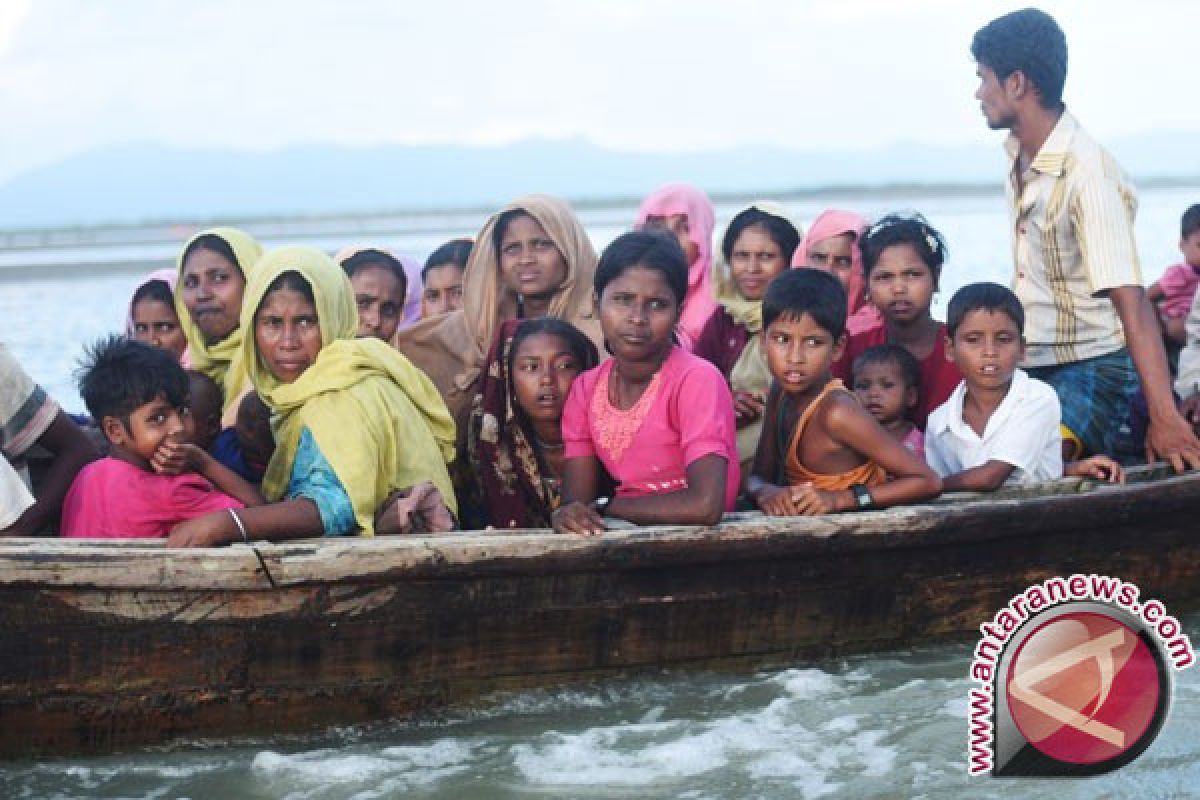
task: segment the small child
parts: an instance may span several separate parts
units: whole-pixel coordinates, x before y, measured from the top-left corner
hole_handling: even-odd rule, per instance
[[[860,402],[884,429],[919,458],[924,460],[924,435],[907,416],[916,404],[920,375],[918,362],[906,349],[897,345],[877,345],[866,350],[855,359],[853,366],[853,389]]]
[[[169,352],[123,337],[110,337],[97,342],[88,352],[80,383],[80,393],[111,447],[110,456],[92,463],[78,474],[63,503],[62,536],[80,538],[166,538],[177,523],[218,510],[233,510],[264,502],[259,492],[192,443],[184,441],[188,377]]]
[[[846,294],[835,276],[811,268],[786,271],[770,284],[762,305],[767,361],[775,380],[768,395],[763,431],[746,491],[763,511],[772,515],[818,514],[886,507],[935,497],[941,490],[941,483],[927,465],[886,432],[831,373],[831,365],[845,350]]]
[[[239,401],[235,426],[222,430],[209,450],[217,460],[254,485],[260,484],[275,448],[275,444],[270,426],[270,411],[257,392],[250,391]]]
[[[187,370],[189,392],[188,393],[187,413],[184,420],[186,440],[203,450],[211,451],[214,443],[221,431],[223,396],[220,388],[212,378],[195,370]]]
[[[1059,478],[1065,474],[1121,481],[1124,475],[1115,461],[1103,455],[1068,464],[1064,471],[1060,430],[1061,408],[1054,388],[1016,368],[1024,353],[1024,310],[1017,296],[1006,287],[987,282],[971,284],[957,291],[949,303],[946,346],[964,378],[945,403],[931,413],[925,435],[927,461],[941,477],[946,491],[992,491],[1004,485],[1021,485]]]
[[[1200,284],[1200,204],[1194,204],[1184,212],[1181,222],[1181,237],[1179,246],[1185,261],[1167,268],[1161,279],[1147,289],[1147,298],[1157,305],[1166,341],[1177,348],[1186,345],[1185,322],[1190,311],[1197,288]]]

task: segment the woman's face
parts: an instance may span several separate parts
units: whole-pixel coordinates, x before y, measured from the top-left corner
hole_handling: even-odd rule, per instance
[[[809,247],[807,262],[808,267],[831,273],[837,278],[844,288],[848,289],[853,265],[853,254],[854,236],[848,232],[816,242]]]
[[[201,248],[194,251],[184,260],[182,278],[182,299],[193,320],[201,332],[207,344],[212,345],[224,339],[238,327],[245,285],[245,279],[238,267],[222,255],[210,250]]]
[[[134,338],[139,341],[170,352],[178,361],[187,347],[186,337],[181,327],[175,308],[160,300],[147,297],[134,304],[131,314],[134,326]]]
[[[647,216],[643,227],[647,230],[662,230],[672,233],[677,239],[685,254],[686,260],[689,266],[695,262],[699,254],[698,247],[691,237],[689,219],[687,213],[668,215],[651,215]]]
[[[350,279],[354,292],[359,318],[357,336],[361,338],[375,337],[389,342],[398,327],[403,311],[405,299],[400,280],[392,270],[382,266],[366,266],[357,270]]]
[[[680,316],[680,304],[661,271],[640,266],[632,266],[625,269],[605,287],[599,299],[601,325],[605,340],[615,358],[632,362],[650,362],[664,358],[673,344],[672,334]]]
[[[283,383],[291,383],[301,376],[306,369],[314,363],[321,349],[321,336],[315,307],[302,292],[287,288],[279,288],[267,294],[255,315],[255,333],[257,349],[266,367],[276,379]]]
[[[787,263],[782,249],[761,226],[755,225],[745,228],[736,238],[730,253],[729,264],[733,280],[738,293],[745,299],[751,301],[761,301],[770,281],[787,267]]]
[[[527,214],[520,214],[509,221],[500,242],[499,262],[501,277],[507,287],[522,297],[545,298],[557,292],[567,278],[567,266],[563,256],[540,223]]]
[[[563,408],[572,382],[581,372],[582,366],[568,345],[560,336],[546,333],[536,333],[522,339],[512,357],[512,387],[516,404],[532,422],[547,422],[556,424],[561,420]]]

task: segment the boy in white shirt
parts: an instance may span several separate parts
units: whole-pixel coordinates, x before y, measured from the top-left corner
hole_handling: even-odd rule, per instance
[[[1061,450],[1061,409],[1055,389],[1016,368],[1024,353],[1024,310],[1014,292],[995,283],[975,283],[961,288],[950,301],[947,319],[947,357],[955,362],[964,378],[947,401],[930,414],[925,435],[927,463],[943,478],[944,491],[991,491],[1003,485],[1022,485],[1058,478],[1066,474],[1123,482],[1122,468],[1105,455],[1063,465]]]

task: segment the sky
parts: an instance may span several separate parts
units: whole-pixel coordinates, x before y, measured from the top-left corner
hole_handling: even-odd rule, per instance
[[[335,2],[252,0],[0,0],[0,184],[15,174],[102,146],[146,142],[178,147],[264,151],[302,144],[502,144],[530,138],[581,137],[614,150],[653,152],[770,144],[796,149],[871,148],[909,140],[949,145],[1000,141],[980,119],[969,42],[974,30],[994,17],[1025,4],[987,0],[761,0],[668,2],[664,0],[480,0],[346,0]],[[1195,38],[1200,28],[1200,3],[1168,0],[1043,2],[1065,29],[1071,53],[1065,100],[1098,139],[1163,131],[1200,131],[1200,105],[1194,101]]]

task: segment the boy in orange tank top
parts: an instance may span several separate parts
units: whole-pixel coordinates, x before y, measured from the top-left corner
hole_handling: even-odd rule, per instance
[[[822,514],[878,508],[921,501],[938,495],[942,483],[927,465],[881,428],[877,422],[831,372],[831,366],[845,348],[846,296],[839,282],[829,274],[809,269],[796,269],[781,274],[770,284],[763,302],[764,349],[774,381],[768,395],[763,428],[746,492],[765,513],[780,516]],[[885,483],[888,473],[896,478]]]

